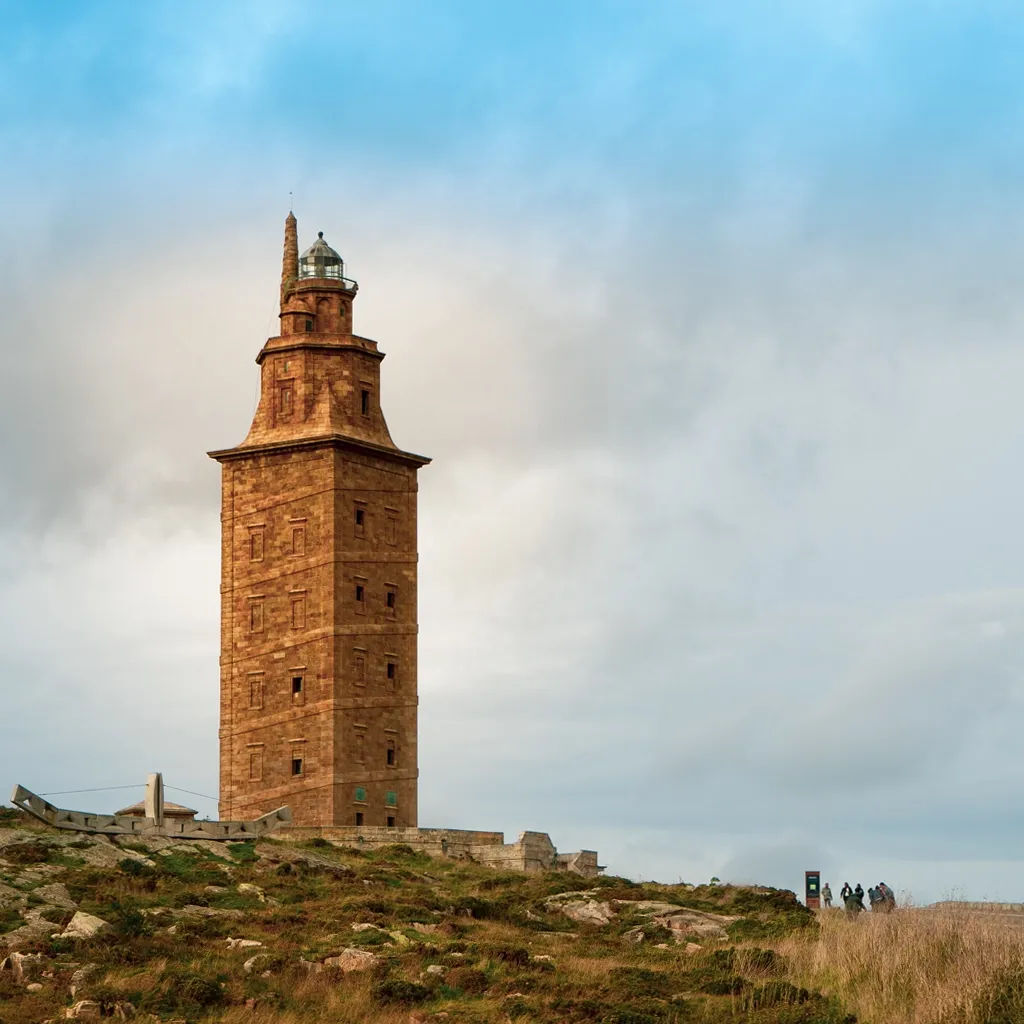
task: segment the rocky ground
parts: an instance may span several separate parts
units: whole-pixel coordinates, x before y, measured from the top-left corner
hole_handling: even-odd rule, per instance
[[[640,1024],[680,1021],[744,1021],[780,1024],[838,1024],[849,1019],[835,1002],[789,983],[785,960],[765,946],[787,934],[817,928],[813,916],[785,891],[723,886],[639,885],[614,876],[591,880],[564,874],[504,874],[472,863],[431,859],[399,845],[372,854],[319,841],[298,845],[273,840],[239,843],[115,840],[47,829],[12,811],[0,811],[0,1024],[28,1024],[69,1019],[132,1019],[144,1021],[419,1022],[559,1021]]]

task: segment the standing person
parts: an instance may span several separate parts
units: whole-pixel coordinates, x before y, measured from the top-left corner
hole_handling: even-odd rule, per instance
[[[885,905],[883,909],[890,911],[894,909],[896,905],[895,897],[893,891],[883,882],[879,882],[877,888],[884,901]]]
[[[884,903],[884,898],[880,891],[875,887],[871,887],[866,891],[872,912],[876,912],[882,909],[880,905]]]
[[[850,886],[848,882],[845,882],[841,890],[840,895],[845,904],[846,900],[852,895],[853,891]]]
[[[825,908],[831,908],[832,904],[832,893],[828,882],[826,882],[821,892],[821,895]]]
[[[859,906],[860,910],[865,910],[864,901],[864,889],[859,881],[853,892],[853,896]]]

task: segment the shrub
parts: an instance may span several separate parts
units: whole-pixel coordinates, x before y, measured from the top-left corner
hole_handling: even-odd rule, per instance
[[[226,1000],[223,980],[189,972],[173,970],[165,970],[160,979],[159,989],[146,995],[141,1001],[143,1009],[166,1013],[183,1012],[187,1014],[195,1014],[223,1004]]]
[[[399,979],[383,979],[373,984],[372,993],[375,1000],[383,1004],[415,1005],[431,998],[431,990],[424,985]]]
[[[489,981],[486,974],[481,970],[470,967],[455,967],[445,975],[445,983],[450,988],[466,994],[477,995],[484,993],[489,988]]]
[[[3,859],[13,864],[20,865],[29,865],[49,862],[54,851],[52,847],[39,843],[26,842],[11,845],[4,848],[2,852]]]
[[[776,975],[784,972],[786,966],[784,958],[777,954],[774,950],[753,947],[738,950],[736,960],[740,972],[752,972]]]
[[[13,930],[19,927],[24,923],[19,912],[12,908],[4,909],[0,907],[0,935]]]
[[[754,988],[747,998],[746,1003],[748,1009],[754,1010],[784,1005],[800,1005],[819,997],[815,997],[808,991],[781,980],[773,980],[761,986]]]
[[[526,948],[513,946],[500,946],[494,948],[490,951],[490,955],[501,962],[518,966],[525,966],[529,964],[531,957],[529,952]]]
[[[140,861],[128,858],[118,861],[117,866],[121,872],[131,877],[140,878],[155,878],[159,873],[156,869]]]
[[[601,1018],[601,1024],[657,1024],[658,1020],[656,1016],[629,1008],[619,1008]]]
[[[329,848],[333,845],[328,840],[322,837],[315,837],[310,839],[306,845],[312,848]]]
[[[705,994],[719,996],[734,996],[740,994],[749,987],[747,982],[739,976],[733,975],[711,978],[700,985],[699,990]]]
[[[674,988],[670,976],[662,972],[639,967],[614,967],[609,973],[609,981],[616,993],[625,996],[669,996]]]

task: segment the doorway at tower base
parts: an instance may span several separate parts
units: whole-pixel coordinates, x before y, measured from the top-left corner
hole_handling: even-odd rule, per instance
[[[404,828],[360,826],[334,826],[316,827],[288,826],[275,832],[275,839],[299,842],[320,838],[336,844],[370,850],[401,843],[430,856],[469,860],[504,870],[529,872],[552,871],[566,871],[592,878],[603,871],[596,851],[585,850],[559,854],[546,833],[526,831],[520,833],[517,842],[505,844],[503,832],[486,832],[456,829]]]

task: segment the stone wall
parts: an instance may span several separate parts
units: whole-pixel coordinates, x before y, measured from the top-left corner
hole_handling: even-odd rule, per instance
[[[275,835],[276,839],[299,842],[315,838],[325,839],[335,844],[365,849],[373,849],[395,844],[403,844],[432,856],[471,860],[500,870],[530,872],[557,870],[595,877],[603,868],[597,864],[597,852],[589,851],[559,854],[546,833],[523,831],[515,843],[505,844],[503,833],[450,829],[355,827],[309,827],[293,826],[281,829]]]

